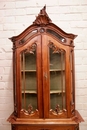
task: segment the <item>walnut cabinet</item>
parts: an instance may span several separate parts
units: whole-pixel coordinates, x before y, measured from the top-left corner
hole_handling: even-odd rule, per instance
[[[11,38],[10,39],[13,43],[13,80],[14,102],[14,111],[10,117],[9,116],[8,120],[11,124],[12,128],[12,130],[44,130],[79,130],[79,122],[83,121],[83,120],[79,113],[75,109],[75,86],[74,63],[74,40],[76,37],[76,35],[72,34],[65,33],[64,31],[54,24],[53,24],[51,20],[46,12],[46,7],[45,5],[41,11],[40,9],[40,12],[31,26],[30,26],[19,35]]]

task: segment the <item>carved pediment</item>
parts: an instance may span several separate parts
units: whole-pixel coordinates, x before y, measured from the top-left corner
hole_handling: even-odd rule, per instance
[[[46,12],[46,7],[45,5],[42,9],[41,11],[40,9],[40,12],[36,18],[36,20],[32,23],[34,24],[41,25],[46,24],[44,25],[51,23],[52,22],[47,13]]]

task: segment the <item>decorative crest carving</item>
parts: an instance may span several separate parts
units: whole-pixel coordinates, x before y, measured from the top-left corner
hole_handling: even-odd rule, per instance
[[[48,24],[52,22],[47,13],[46,12],[46,7],[45,5],[41,11],[40,9],[40,12],[36,18],[36,20],[32,23],[35,24],[40,25],[44,25]]]

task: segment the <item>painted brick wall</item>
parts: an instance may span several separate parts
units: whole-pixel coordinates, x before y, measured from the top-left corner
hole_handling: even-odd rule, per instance
[[[73,33],[78,35],[78,36],[75,40],[75,65],[76,93],[76,107],[83,117],[85,121],[85,122],[80,124],[80,130],[87,130],[87,0],[50,0],[42,0],[44,1],[38,0],[0,0],[0,130],[11,130],[11,126],[10,125],[6,120],[8,117],[13,111],[13,97],[12,68],[12,44],[10,40],[8,38],[14,36],[12,35],[17,35],[20,33],[31,24],[35,20],[35,16],[38,14],[40,9],[46,4],[48,13],[50,18],[52,19],[52,21],[65,31],[69,33]]]

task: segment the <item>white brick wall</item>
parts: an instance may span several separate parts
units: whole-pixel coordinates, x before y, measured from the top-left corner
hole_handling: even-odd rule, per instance
[[[10,40],[8,40],[8,38],[14,36],[12,35],[17,35],[20,33],[31,24],[35,20],[35,16],[38,14],[40,9],[46,4],[48,13],[50,18],[52,19],[52,21],[65,31],[68,32],[73,33],[78,35],[78,36],[75,40],[75,71],[76,77],[75,75],[76,81],[76,107],[83,117],[85,121],[85,122],[80,124],[80,130],[87,130],[87,0],[54,0],[50,2],[49,0],[42,0],[44,1],[38,0],[0,0],[0,130],[11,130],[11,126],[10,125],[6,120],[8,117],[13,111],[13,96],[12,75],[12,52],[11,47],[12,49],[12,44]]]

